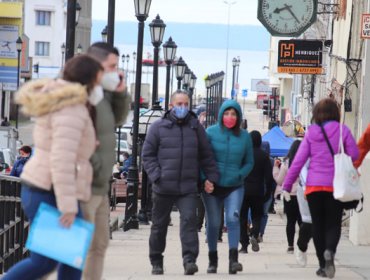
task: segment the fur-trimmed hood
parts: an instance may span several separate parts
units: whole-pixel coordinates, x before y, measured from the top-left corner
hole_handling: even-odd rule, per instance
[[[15,99],[16,103],[22,106],[21,110],[24,114],[35,117],[40,116],[57,111],[67,106],[79,104],[85,104],[87,101],[87,94],[86,87],[76,83],[67,82],[60,79],[55,80],[49,79],[41,79],[39,80],[31,81],[25,84],[17,93]]]

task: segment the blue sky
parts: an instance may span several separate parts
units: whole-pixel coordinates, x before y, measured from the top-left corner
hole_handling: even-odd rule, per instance
[[[227,24],[228,14],[228,6],[225,2],[230,3],[230,24],[243,25],[261,25],[257,19],[257,0],[172,0],[152,0],[149,17],[149,19],[154,18],[158,13],[165,22],[206,23]],[[116,21],[136,21],[134,9],[134,0],[116,0]],[[93,1],[92,12],[93,19],[107,20],[108,0],[100,0],[98,1]]]

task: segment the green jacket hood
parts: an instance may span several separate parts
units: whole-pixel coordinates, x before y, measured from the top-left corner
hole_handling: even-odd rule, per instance
[[[237,126],[240,126],[243,117],[241,108],[238,102],[234,100],[227,100],[225,101],[224,101],[220,108],[218,116],[218,123],[220,127],[223,127],[222,120],[223,115],[226,110],[230,108],[232,108],[236,110],[238,114],[238,119]]]

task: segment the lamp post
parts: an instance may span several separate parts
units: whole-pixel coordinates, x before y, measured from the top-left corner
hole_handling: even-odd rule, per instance
[[[237,59],[234,57],[232,61],[233,72],[232,79],[231,95],[231,99],[234,99],[235,97],[235,71],[237,64]]]
[[[183,84],[183,89],[187,91],[189,87],[190,81],[192,77],[192,71],[187,67],[185,71],[183,81],[184,79]]]
[[[189,85],[189,88],[190,92],[189,90],[190,104],[190,110],[192,110],[193,106],[193,98],[194,90],[197,78],[193,72],[191,78]]]
[[[230,28],[230,22],[231,6],[237,3],[237,1],[229,2],[231,1],[224,1],[225,4],[228,5],[228,11],[227,28],[227,33],[226,50],[226,67],[225,82],[225,90],[224,95],[226,98],[227,92],[227,84],[228,68],[228,64],[229,56],[228,58],[229,50],[229,46]]]
[[[187,66],[184,60],[180,57],[175,66],[176,73],[176,77],[178,81],[178,84],[177,89],[180,90],[181,88],[181,81],[184,77],[185,71]]]
[[[109,27],[105,26],[101,33],[102,40],[103,42],[107,42],[108,34],[108,28]]]
[[[61,62],[61,68],[63,68],[64,64],[64,55],[66,50],[66,46],[64,42],[61,46],[62,57]]]
[[[68,0],[67,7],[67,13],[66,34],[66,42],[65,61],[66,61],[74,56],[75,40],[75,29],[78,23],[81,10],[81,6],[77,2],[76,0]]]
[[[129,66],[130,56],[128,53],[126,56],[126,60],[127,66],[126,64],[125,80],[128,85],[129,73]]]
[[[133,137],[132,158],[131,165],[129,168],[127,181],[128,183],[127,196],[124,225],[124,231],[132,229],[138,229],[139,225],[137,215],[137,204],[138,192],[139,178],[137,162],[138,148],[139,111],[141,86],[142,60],[144,32],[144,23],[148,16],[151,3],[151,0],[134,0],[135,12],[137,18],[139,22],[138,27],[137,59],[136,71],[135,92],[134,112],[133,127]]]
[[[209,108],[209,96],[211,84],[211,80],[209,75],[208,75],[205,80],[206,92],[206,120],[205,124],[206,128],[208,127],[209,123],[209,113],[210,115]]]
[[[165,102],[165,111],[169,110],[168,109],[170,92],[170,80],[171,66],[173,62],[176,55],[177,46],[175,42],[172,39],[172,37],[170,37],[167,42],[163,45],[164,57],[164,59],[166,63],[166,83]]]
[[[108,5],[108,14],[107,33],[107,38],[106,42],[110,45],[113,46],[114,44],[114,31],[115,13],[115,0],[109,0]]]
[[[158,96],[158,74],[159,52],[159,48],[162,43],[165,30],[166,24],[161,20],[159,15],[157,15],[155,19],[149,24],[150,28],[151,38],[152,44],[154,47],[154,61],[153,68],[152,101],[152,106],[154,105],[157,100]]]
[[[121,57],[122,64],[122,68],[123,72],[124,70],[125,64],[124,66],[126,59],[125,53],[124,55],[123,53]]]
[[[132,81],[134,81],[135,74],[135,70],[136,56],[137,55],[136,52],[133,52],[132,56],[133,58],[133,64],[132,75],[133,73]]]
[[[77,26],[79,21],[80,15],[80,13],[82,9],[79,3],[80,2],[76,2],[76,11],[75,22],[75,26]]]
[[[77,48],[77,55],[80,55],[81,54],[83,49],[81,44],[79,44]]]
[[[22,41],[21,37],[17,37],[19,38],[16,41],[17,57],[17,89],[19,89],[20,83],[20,53],[21,55],[23,41]],[[18,123],[19,107],[20,106],[16,105],[16,120],[15,124],[17,130],[18,127]]]

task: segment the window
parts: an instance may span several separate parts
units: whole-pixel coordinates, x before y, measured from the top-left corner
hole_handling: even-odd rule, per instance
[[[49,11],[36,11],[36,25],[39,25],[50,26],[51,18],[51,12]]]
[[[38,56],[49,56],[49,52],[50,44],[49,42],[35,42],[35,55]]]

